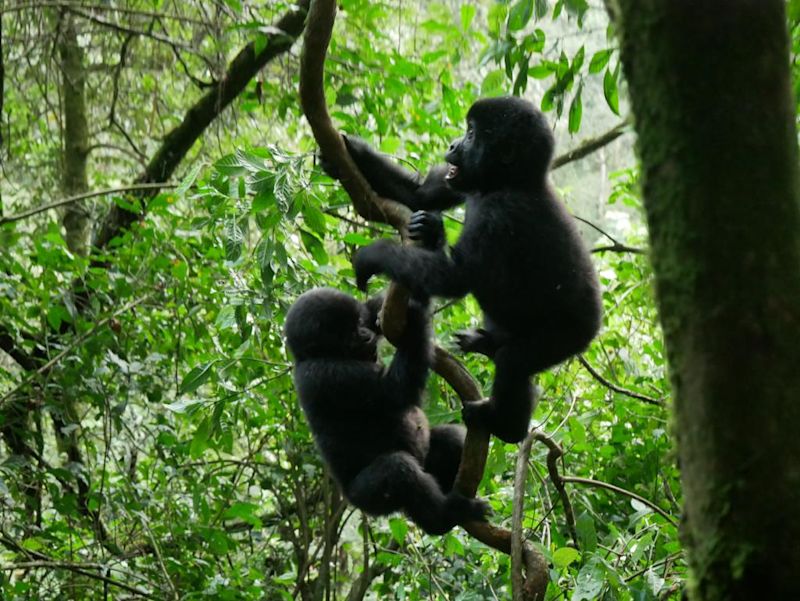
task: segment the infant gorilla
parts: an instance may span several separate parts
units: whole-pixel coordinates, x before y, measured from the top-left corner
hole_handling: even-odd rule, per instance
[[[378,359],[377,350],[380,334],[376,318],[383,299],[376,297],[364,304],[338,290],[321,288],[309,291],[300,296],[288,312],[285,325],[286,342],[295,360],[294,380],[300,401],[320,453],[351,504],[372,515],[383,515],[402,510],[428,534],[443,534],[457,524],[484,519],[487,506],[483,500],[468,498],[451,490],[458,470],[465,434],[464,429],[453,424],[431,428],[420,405],[432,354],[427,302],[412,301],[408,308],[406,329],[388,369]]]

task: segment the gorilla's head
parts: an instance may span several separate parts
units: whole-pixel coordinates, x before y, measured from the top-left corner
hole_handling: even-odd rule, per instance
[[[474,190],[489,192],[497,189],[521,187],[525,188],[542,183],[553,154],[554,138],[545,118],[530,102],[516,97],[500,97],[477,100],[468,111],[466,134],[452,143],[445,157],[450,166],[446,178],[453,188],[468,192]]]
[[[287,314],[284,329],[287,344],[296,361],[318,358],[351,359],[376,361],[379,331],[376,325],[376,311],[371,300],[369,305],[361,303],[349,295],[331,288],[318,288],[306,292],[297,299]]]

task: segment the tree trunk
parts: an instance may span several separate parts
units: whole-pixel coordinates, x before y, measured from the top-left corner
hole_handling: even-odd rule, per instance
[[[685,542],[693,574],[690,599],[706,601],[800,598],[800,437],[796,431],[800,422],[800,211],[795,110],[790,83],[788,41],[783,0],[732,0],[726,3],[682,0],[614,0],[612,8],[620,30],[622,58],[635,115],[659,308],[668,348],[675,402],[675,423],[685,495]]]
[[[85,92],[85,67],[83,63],[83,53],[78,43],[78,36],[73,17],[68,13],[63,13],[60,23],[59,49],[61,60],[61,72],[64,126],[62,189],[64,196],[68,197],[88,191],[87,165],[89,137],[86,113]],[[68,204],[62,215],[62,222],[65,229],[65,240],[69,249],[76,254],[85,254],[87,250],[89,225],[89,217],[83,202]]]

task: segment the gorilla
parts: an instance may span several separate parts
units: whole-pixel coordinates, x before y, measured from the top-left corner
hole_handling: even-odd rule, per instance
[[[379,296],[363,304],[341,291],[320,287],[302,294],[288,311],[285,324],[285,339],[295,361],[294,380],[299,399],[319,451],[346,497],[352,504],[371,515],[383,515],[402,510],[428,534],[444,534],[457,524],[484,519],[487,506],[484,501],[466,497],[452,490],[459,464],[465,436],[463,426],[447,425],[431,428],[420,405],[432,355],[427,301],[412,300],[408,307],[406,328],[388,368],[378,359],[377,348],[381,334],[376,319],[383,300]]]
[[[484,312],[484,327],[456,335],[461,350],[480,353],[494,360],[496,373],[490,398],[464,405],[464,422],[484,427],[506,442],[518,442],[526,436],[535,400],[530,377],[584,350],[599,330],[603,314],[598,281],[589,255],[568,212],[548,184],[547,174],[555,142],[544,116],[528,101],[512,97],[480,99],[468,110],[466,134],[453,142],[445,156],[447,165],[434,168],[423,181],[389,161],[358,138],[345,138],[353,159],[376,192],[415,209],[409,224],[410,237],[423,242],[427,247],[402,247],[388,240],[380,240],[360,250],[353,259],[358,286],[364,290],[371,276],[381,273],[409,288],[413,295],[458,298],[472,292]],[[439,210],[466,202],[465,222],[456,245],[448,252]]]

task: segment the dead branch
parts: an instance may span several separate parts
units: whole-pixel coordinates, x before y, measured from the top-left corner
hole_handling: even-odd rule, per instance
[[[321,152],[341,175],[340,180],[351,199],[356,212],[367,221],[386,223],[394,227],[404,237],[410,209],[399,203],[376,195],[350,157],[340,135],[333,125],[325,102],[323,82],[324,64],[336,14],[336,0],[315,0],[311,3],[304,36],[304,44],[301,61],[299,93],[302,107]],[[483,474],[488,450],[489,432],[469,428],[459,471],[454,488],[465,495],[474,496]],[[433,369],[450,384],[463,402],[482,398],[481,389],[466,369],[454,358],[440,347],[435,347]],[[522,592],[524,601],[536,601],[543,599],[549,577],[546,561],[542,555],[526,544],[521,552],[526,568],[526,577]],[[389,288],[383,309],[381,321],[385,336],[390,342],[404,329],[408,292],[393,282]],[[469,522],[462,526],[473,537],[506,554],[511,552],[511,532],[484,522]]]

